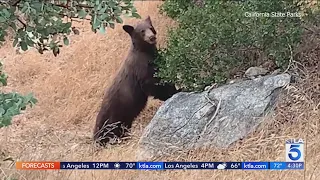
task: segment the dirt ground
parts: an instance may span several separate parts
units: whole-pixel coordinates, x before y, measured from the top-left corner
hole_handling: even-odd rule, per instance
[[[150,100],[147,107],[135,122],[132,139],[124,144],[103,149],[96,149],[91,142],[92,132],[95,118],[103,96],[104,91],[125,56],[130,45],[130,38],[122,29],[120,24],[113,30],[109,28],[106,35],[92,33],[88,23],[79,24],[81,34],[71,36],[70,45],[61,49],[60,55],[54,57],[52,53],[48,52],[42,55],[34,50],[17,54],[10,41],[0,49],[0,57],[4,63],[4,70],[9,75],[8,84],[5,90],[26,93],[33,92],[39,102],[35,107],[14,118],[13,125],[0,129],[0,158],[10,157],[18,161],[132,161],[137,161],[135,156],[139,137],[161,103],[155,100]],[[88,180],[109,179],[137,179],[141,180],[160,179],[224,179],[228,180],[233,179],[245,180],[258,179],[304,179],[320,179],[319,154],[320,122],[319,104],[320,96],[320,80],[319,69],[305,67],[306,78],[302,83],[290,85],[286,88],[289,95],[284,96],[278,107],[276,116],[270,118],[262,125],[260,129],[228,150],[223,151],[214,149],[206,150],[199,150],[177,155],[173,157],[164,157],[161,161],[285,161],[285,140],[289,138],[303,138],[306,142],[306,170],[294,171],[223,171],[203,170],[149,171],[101,170],[89,171],[85,170],[61,171],[18,171],[6,162],[0,162],[0,177],[32,180],[41,179],[84,179]],[[159,45],[164,47],[167,28],[176,25],[171,19],[159,14],[158,7],[162,2],[158,1],[137,1],[135,5],[143,18],[149,14],[158,33]],[[139,21],[135,19],[124,19],[124,23],[131,24]],[[318,62],[319,55],[313,61]]]

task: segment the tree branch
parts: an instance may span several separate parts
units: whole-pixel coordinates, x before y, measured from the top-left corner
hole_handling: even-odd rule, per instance
[[[17,16],[17,20],[23,25],[24,29],[26,29],[27,25],[18,17]]]
[[[21,0],[12,0],[9,4],[12,6],[16,6]]]
[[[60,4],[50,3],[53,5],[67,9],[69,9],[69,7],[68,2],[65,6],[65,4]],[[90,9],[95,8],[84,4],[79,4],[75,6],[83,8],[89,8]]]
[[[22,0],[1,0],[0,2],[3,3],[5,3],[11,6],[15,6]]]
[[[61,15],[61,16],[70,18],[72,21],[81,22],[78,20],[76,20],[73,18],[80,19],[79,17],[69,17],[68,15],[61,13],[58,14]],[[87,20],[92,20],[87,18],[82,18],[82,19]]]
[[[70,10],[69,1],[67,1],[67,4],[61,4],[49,3],[55,6],[61,7],[66,9]],[[76,5],[77,7],[86,8],[92,9],[93,7],[87,5],[81,4]],[[65,16],[71,19],[71,21],[78,21],[73,19],[74,18],[79,18],[77,17],[69,17],[68,15],[59,13],[59,15],[61,15],[65,17]],[[90,20],[91,19],[85,18],[82,19],[86,20]],[[79,20],[78,22],[80,22]]]

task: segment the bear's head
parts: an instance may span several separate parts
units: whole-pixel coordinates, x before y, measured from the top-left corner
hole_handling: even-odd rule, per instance
[[[130,36],[134,44],[141,44],[139,45],[145,44],[154,45],[157,43],[156,32],[153,26],[151,21],[150,16],[146,16],[148,17],[144,20],[140,22],[134,27],[130,25],[123,25],[123,28],[125,32],[127,32]]]

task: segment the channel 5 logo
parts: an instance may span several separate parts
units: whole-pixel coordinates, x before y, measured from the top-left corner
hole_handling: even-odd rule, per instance
[[[290,139],[286,140],[286,162],[304,162],[304,141],[301,139]]]

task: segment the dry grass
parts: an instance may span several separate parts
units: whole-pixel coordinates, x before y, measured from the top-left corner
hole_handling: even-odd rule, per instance
[[[151,119],[161,102],[154,100],[149,101],[148,106],[134,123],[132,139],[125,144],[103,149],[97,149],[92,145],[90,140],[95,119],[104,91],[126,54],[129,44],[129,37],[122,29],[120,25],[114,30],[109,30],[105,36],[91,33],[88,24],[79,24],[82,30],[80,36],[71,36],[71,46],[63,48],[61,54],[56,58],[49,52],[41,56],[34,50],[21,54],[16,54],[10,43],[1,48],[0,57],[4,57],[5,70],[9,76],[8,90],[18,91],[22,93],[33,92],[40,102],[32,109],[14,119],[13,125],[6,128],[2,128],[0,132],[0,153],[5,157],[10,156],[19,161],[35,160],[45,161],[136,161],[135,155],[138,139],[146,125]],[[305,179],[318,179],[320,175],[318,164],[320,159],[319,148],[319,120],[320,84],[319,69],[306,68],[306,79],[301,83],[287,87],[288,93],[279,105],[277,114],[266,122],[259,130],[226,151],[216,150],[199,150],[182,154],[178,154],[173,157],[164,157],[160,160],[189,161],[283,161],[285,153],[284,140],[288,138],[302,138],[307,140],[306,165],[306,171],[208,171],[204,170],[152,172],[146,171],[17,171],[6,163],[1,164],[0,177],[15,177],[19,179],[129,179],[229,179]],[[150,15],[158,32],[160,45],[164,46],[166,29],[174,25],[174,21],[159,15],[157,6],[162,2],[150,1],[136,1],[136,7],[142,16]],[[125,19],[125,23],[132,23],[137,21],[133,19]],[[316,56],[315,63],[320,56]]]

